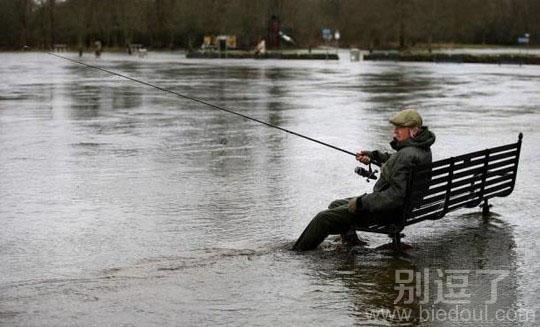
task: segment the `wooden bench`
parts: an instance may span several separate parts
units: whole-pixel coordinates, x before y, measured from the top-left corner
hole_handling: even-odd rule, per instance
[[[488,202],[490,198],[508,196],[514,190],[523,135],[520,133],[516,143],[501,146],[474,152],[434,162],[429,165],[419,166],[411,170],[407,187],[407,195],[401,217],[396,217],[396,221],[390,225],[374,224],[364,227],[354,227],[359,231],[371,232],[388,234],[393,240],[392,244],[395,249],[400,247],[403,229],[407,226],[426,220],[437,220],[443,218],[448,212],[463,208],[482,207],[483,216],[488,219],[490,206]]]

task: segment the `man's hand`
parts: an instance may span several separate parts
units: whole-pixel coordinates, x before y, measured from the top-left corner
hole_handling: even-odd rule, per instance
[[[357,153],[356,154],[356,160],[366,165],[368,165],[371,161],[370,157],[368,156],[368,152],[366,151],[361,151]]]

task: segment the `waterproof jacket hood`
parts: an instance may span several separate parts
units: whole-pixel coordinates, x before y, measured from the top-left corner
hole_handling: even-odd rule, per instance
[[[418,148],[429,149],[435,141],[435,135],[426,127],[422,127],[421,132],[414,138],[410,138],[407,140],[400,142],[395,139],[389,143],[394,150],[398,151],[402,148],[409,146],[420,147]]]

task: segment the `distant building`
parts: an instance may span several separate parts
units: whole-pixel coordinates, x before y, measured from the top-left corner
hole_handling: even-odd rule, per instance
[[[207,35],[203,37],[203,42],[201,46],[201,50],[215,50],[219,49],[221,51],[229,49],[237,49],[237,39],[236,35],[217,35],[219,36],[211,35]]]

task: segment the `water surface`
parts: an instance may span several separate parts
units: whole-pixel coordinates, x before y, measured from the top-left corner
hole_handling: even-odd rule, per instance
[[[498,309],[539,313],[540,229],[536,205],[539,184],[540,66],[368,62],[350,63],[345,52],[340,61],[189,60],[177,53],[151,54],[145,58],[105,53],[99,60],[85,54],[82,60],[281,126],[351,151],[376,148],[389,150],[391,128],[386,120],[402,107],[416,107],[438,137],[433,149],[435,160],[516,141],[519,131],[525,134],[516,189],[509,197],[492,200],[494,217],[488,224],[482,223],[479,209],[455,211],[438,222],[426,222],[407,228],[405,241],[414,247],[406,256],[376,249],[390,240],[385,235],[361,234],[370,245],[353,253],[341,249],[338,242],[330,238],[319,250],[300,255],[288,250],[310,219],[333,199],[362,194],[373,186],[353,174],[354,157],[208,107],[41,53],[0,54],[0,222],[0,325],[59,326],[85,325],[188,326],[208,325],[259,326],[294,325],[348,326],[353,325],[492,326],[494,321],[429,320],[422,308],[448,311],[456,306],[436,297],[450,294],[456,276],[467,276],[467,285],[459,289],[470,295],[461,310],[481,309],[489,298],[494,276],[478,272],[498,270],[509,273],[497,286],[497,302],[489,305],[489,320]],[[395,270],[413,271],[427,278],[430,292],[410,303],[394,303],[399,293]],[[405,308],[413,312],[411,319],[373,318],[371,312]],[[497,326],[536,326],[540,317],[530,319],[497,321]]]

